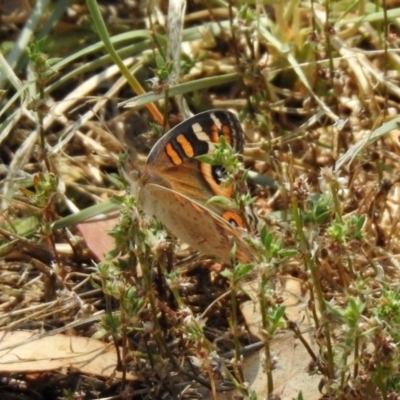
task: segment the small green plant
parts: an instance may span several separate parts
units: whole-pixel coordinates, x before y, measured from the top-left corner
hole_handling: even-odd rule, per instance
[[[234,149],[232,147],[226,140],[225,136],[221,135],[219,138],[219,142],[215,146],[212,155],[207,154],[203,155],[197,157],[198,160],[215,166],[222,166],[224,169],[221,181],[229,186],[234,180],[234,176],[237,172],[243,168],[243,165]]]
[[[44,53],[45,38],[43,38],[31,44],[28,48],[28,53],[29,59],[33,67],[37,80],[39,87],[43,89],[48,83],[56,77],[57,73],[58,72],[51,67],[60,59],[53,59],[49,60],[47,54]]]
[[[156,75],[161,82],[167,82],[173,70],[173,66],[174,67],[172,62],[169,62],[164,64],[164,63],[159,66],[156,72]]]
[[[296,249],[287,248],[284,244],[283,239],[281,238],[274,239],[273,234],[269,231],[265,225],[260,229],[260,239],[262,246],[262,252],[264,253],[264,257],[268,262],[272,262],[277,264],[285,258],[293,256],[298,253]]]
[[[400,389],[399,381],[397,377],[397,373],[400,363],[400,353],[398,348],[400,341],[400,292],[396,289],[385,287],[373,310],[373,313],[377,327],[374,332],[374,339],[375,353],[374,358],[375,364],[372,379],[384,394],[392,392],[398,392]]]
[[[302,393],[300,390],[300,392],[296,398],[297,399],[292,399],[295,400],[307,400],[305,399],[304,398]]]
[[[304,222],[307,223],[322,224],[328,221],[333,212],[332,205],[332,200],[330,196],[326,195],[321,195],[319,196],[314,196],[307,202],[304,213]]]
[[[233,340],[235,351],[234,371],[239,380],[240,384],[244,385],[245,379],[241,366],[241,358],[239,336],[238,334],[240,331],[238,324],[238,312],[239,314],[238,295],[241,290],[241,286],[249,276],[254,267],[252,264],[245,264],[237,263],[231,270],[227,269],[221,272],[221,275],[228,279],[231,293],[231,315],[228,319],[231,333]],[[232,247],[232,254],[233,260],[235,255],[235,246]],[[246,393],[245,386],[241,386],[240,388],[243,393]]]
[[[39,173],[34,175],[32,183],[33,183],[33,191],[25,188],[20,188],[20,190],[24,195],[30,199],[31,204],[41,208],[47,207],[51,204],[53,199],[56,194],[59,182],[59,180],[57,176],[51,173],[45,174]]]
[[[390,334],[393,335],[393,339],[395,343],[400,343],[400,291],[396,288],[385,287],[383,291],[380,299],[377,303],[376,307],[374,310],[374,314],[380,321],[384,321],[390,329]]]
[[[252,391],[249,395],[244,398],[244,400],[258,400],[258,397],[256,392]]]
[[[347,221],[343,222],[337,219],[333,223],[328,229],[327,231],[330,236],[337,241],[342,244],[349,240],[363,240],[363,234],[362,230],[366,219],[365,216],[351,216]]]

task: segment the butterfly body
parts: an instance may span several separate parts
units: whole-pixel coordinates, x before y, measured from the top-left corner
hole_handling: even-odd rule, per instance
[[[221,185],[222,167],[201,162],[195,157],[206,154],[211,154],[221,135],[225,136],[226,141],[239,153],[243,148],[243,132],[237,119],[232,113],[222,110],[212,110],[197,115],[181,123],[168,132],[158,141],[150,152],[143,171],[132,184],[134,194],[136,194],[138,203],[145,213],[160,221],[168,231],[195,249],[222,262],[231,263],[231,249],[234,242],[236,246],[236,258],[240,261],[249,261],[253,259],[253,253],[242,237],[243,222],[236,210],[232,210],[215,203],[207,204],[208,200],[214,196],[232,197],[233,188]]]

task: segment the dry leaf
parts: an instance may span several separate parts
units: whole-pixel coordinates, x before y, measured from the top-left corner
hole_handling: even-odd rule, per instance
[[[118,218],[114,218],[110,219],[97,221],[90,221],[78,224],[78,227],[88,247],[98,261],[103,261],[105,255],[115,247],[115,243],[113,238],[107,232],[112,229],[118,222]]]
[[[277,359],[277,365],[273,372],[273,376],[275,393],[283,400],[291,400],[296,397],[301,390],[306,400],[315,400],[321,397],[318,387],[321,377],[317,375],[308,375],[308,366],[312,359],[307,351],[300,341],[294,337],[293,332],[288,332],[283,339],[274,340],[270,343],[271,355]],[[313,338],[313,331],[307,307],[307,300],[301,295],[301,281],[291,277],[284,277],[281,289],[281,295],[284,300],[283,305],[287,306],[285,312],[289,319],[297,323],[305,338],[315,354],[319,353]],[[245,359],[243,365],[244,374],[249,384],[249,391],[255,391],[258,398],[267,398],[267,376],[262,368],[263,349],[259,353]],[[250,331],[263,341],[263,337],[260,332],[261,324],[261,315],[257,298],[257,283],[251,283],[246,287],[246,291],[254,300],[242,304],[241,309],[246,322]]]
[[[116,371],[117,360],[117,356],[113,345],[104,343],[96,339],[59,334],[46,336],[29,331],[15,331],[13,332],[3,332],[0,338],[0,373],[24,373],[41,372],[66,368],[77,370],[84,374],[97,376],[105,378],[111,378],[122,379],[122,373]],[[136,375],[127,371],[126,380],[136,380]]]

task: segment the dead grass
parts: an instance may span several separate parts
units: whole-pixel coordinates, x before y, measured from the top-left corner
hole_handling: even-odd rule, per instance
[[[5,331],[30,330],[42,337],[60,333],[75,337],[93,337],[115,345],[120,377],[57,367],[39,373],[32,367],[10,373],[2,371],[1,399],[181,398],[224,398],[223,390],[235,389],[236,398],[328,399],[396,399],[400,396],[398,362],[400,312],[399,275],[399,84],[398,2],[346,2],[304,3],[290,2],[235,8],[209,2],[188,5],[182,28],[176,11],[167,29],[168,4],[161,1],[159,8],[119,1],[102,5],[101,11],[117,55],[106,51],[92,27],[104,38],[99,18],[82,3],[60,3],[54,8],[40,1],[34,6],[22,1],[2,6],[0,70],[0,183],[2,211],[0,215],[0,329]],[[221,274],[222,266],[177,247],[158,224],[142,226],[132,215],[135,200],[125,195],[125,185],[119,174],[119,154],[128,148],[143,161],[162,128],[149,125],[155,120],[171,127],[185,115],[181,94],[195,113],[214,108],[236,109],[246,134],[245,167],[249,169],[251,195],[257,196],[256,209],[261,219],[258,246],[259,263],[250,270],[240,265]],[[311,344],[302,354],[273,347],[284,324],[297,334],[311,331]],[[253,384],[248,367],[263,365],[262,388]],[[250,298],[260,319],[250,322],[251,312],[241,309]],[[247,358],[246,346],[263,347],[256,361]],[[111,251],[104,232],[114,227],[115,250]],[[297,375],[307,384],[287,391]],[[296,297],[296,312],[287,316],[292,297]],[[295,289],[286,289],[286,280],[299,282]],[[290,372],[277,379],[280,368]],[[95,217],[90,227],[82,222]],[[31,11],[42,4],[40,14]],[[117,107],[124,100],[129,108]],[[139,136],[151,129],[152,135]]]

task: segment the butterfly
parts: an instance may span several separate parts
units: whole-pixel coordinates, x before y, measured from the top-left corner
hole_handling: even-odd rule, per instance
[[[237,211],[215,203],[207,203],[214,196],[222,196],[230,199],[233,195],[233,187],[222,185],[224,170],[222,166],[202,162],[197,157],[203,155],[212,155],[216,144],[220,144],[220,137],[224,136],[227,143],[239,154],[243,151],[244,137],[242,128],[236,116],[228,111],[216,109],[200,113],[178,124],[157,141],[149,154],[143,170],[139,173],[131,174],[129,180],[138,205],[145,213],[161,222],[170,233],[200,252],[228,265],[232,262],[232,245],[236,246],[235,258],[242,262],[253,261],[254,253],[243,237],[244,223]]]

